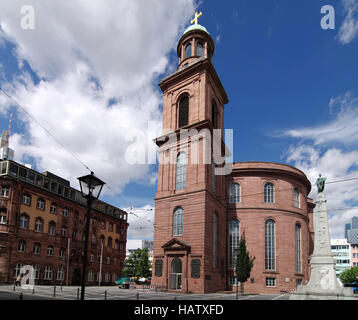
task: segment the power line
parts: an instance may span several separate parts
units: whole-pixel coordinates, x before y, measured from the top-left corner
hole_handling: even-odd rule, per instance
[[[58,139],[47,129],[34,117],[19,103],[13,98],[1,87],[0,86],[0,91],[10,100],[17,106],[25,113],[35,122],[51,137],[65,150],[69,153],[84,167],[91,172],[93,171],[83,162],[68,148]]]

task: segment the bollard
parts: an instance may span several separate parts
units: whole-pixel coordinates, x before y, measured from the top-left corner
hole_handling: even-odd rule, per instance
[[[77,292],[77,300],[79,300],[80,290],[78,287]]]
[[[53,297],[56,297],[56,286],[55,284],[54,289]]]
[[[139,292],[137,292],[136,297],[137,300],[139,300]]]
[[[103,299],[107,300],[107,290],[105,290],[105,297],[104,295],[105,298]]]
[[[35,287],[33,287],[32,293],[35,294]]]
[[[61,285],[60,289],[62,292],[62,288],[63,284],[61,280]]]
[[[177,300],[176,296],[174,296],[174,300]]]
[[[13,291],[15,291],[16,283],[14,281]]]
[[[19,298],[19,300],[23,300],[23,293],[21,291]]]

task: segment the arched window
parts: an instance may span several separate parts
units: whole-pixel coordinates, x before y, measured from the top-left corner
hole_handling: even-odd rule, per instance
[[[100,237],[100,244],[104,246],[105,244],[105,237],[106,236],[102,235]]]
[[[186,185],[186,173],[187,157],[185,152],[182,152],[178,154],[177,158],[176,177],[176,189],[179,190],[185,189]]]
[[[53,278],[53,268],[50,266],[46,266],[44,270],[44,280],[52,280]]]
[[[119,241],[117,238],[115,241],[115,249],[119,250]]]
[[[36,218],[35,223],[35,231],[38,232],[42,232],[43,230],[43,219],[41,218]]]
[[[112,248],[112,239],[110,236],[108,239],[108,247],[111,248]]]
[[[60,258],[64,258],[65,256],[65,248],[60,248],[59,252],[59,256]]]
[[[56,232],[56,223],[54,221],[50,221],[49,223],[48,230],[49,235],[50,235],[54,236]]]
[[[297,273],[301,273],[302,269],[301,271],[301,226],[298,222],[295,226],[295,234],[296,252],[296,271]]]
[[[39,243],[34,243],[33,254],[38,255],[40,255],[41,249],[41,244]]]
[[[300,207],[299,198],[299,190],[298,188],[294,188],[294,207],[298,208]]]
[[[88,280],[89,282],[93,282],[95,277],[93,269],[92,271],[91,269],[88,273]]]
[[[182,208],[178,208],[174,211],[173,224],[173,236],[182,236],[183,234],[183,210]]]
[[[20,240],[18,244],[18,251],[22,253],[25,253],[26,251],[26,241],[24,240]]]
[[[62,281],[64,280],[65,276],[65,270],[63,265],[62,265],[57,269],[56,278],[57,280]]]
[[[15,266],[13,275],[15,279],[20,273],[21,269],[23,266],[23,264],[21,263],[17,263]]]
[[[239,203],[241,201],[240,196],[241,192],[240,188],[240,184],[236,183],[232,183],[230,187],[230,197],[229,202],[232,203]]]
[[[218,122],[218,113],[217,106],[214,100],[212,102],[212,120],[213,128],[216,129],[219,127]]]
[[[33,273],[34,277],[34,280],[39,280],[40,278],[40,267],[37,265],[35,265],[34,268],[34,275]]]
[[[204,55],[204,47],[202,43],[201,42],[197,42],[196,47],[196,55],[201,57],[202,56]]]
[[[108,256],[107,258],[106,256],[106,264],[109,265],[111,260],[112,259]]]
[[[271,219],[270,219],[265,222],[265,269],[268,270],[275,270],[276,268],[276,264],[275,243],[275,222]]]
[[[237,258],[236,256],[235,249],[239,249],[240,235],[240,223],[238,220],[234,219],[229,222],[229,236],[228,240],[229,244],[228,246],[229,250],[228,256],[229,254],[229,268],[235,268],[236,266],[236,262]]]
[[[218,267],[218,217],[217,213],[214,213],[213,222],[213,267],[216,268]]]
[[[53,256],[54,251],[54,247],[52,246],[48,246],[47,255],[49,256]]]
[[[275,201],[274,193],[275,193],[274,189],[274,185],[271,183],[269,182],[265,184],[264,189],[264,202],[267,203],[274,203]]]
[[[28,229],[29,225],[29,216],[26,214],[22,214],[20,217],[20,228],[23,229]]]
[[[50,210],[51,213],[56,214],[57,212],[57,207],[56,203],[51,203]]]
[[[1,208],[0,211],[0,224],[7,224],[7,213],[5,208]]]
[[[28,193],[24,193],[26,194],[23,194],[22,199],[22,203],[26,205],[31,205],[31,197]]]
[[[10,188],[7,186],[2,186],[0,192],[0,196],[3,197],[9,197]]]
[[[45,209],[45,201],[41,198],[39,198],[37,202],[37,208],[43,210]]]
[[[191,57],[192,53],[192,46],[190,42],[185,48],[185,58],[187,58]]]
[[[179,128],[183,127],[188,125],[189,115],[189,97],[187,96],[185,96],[181,98],[179,105],[179,118],[178,116],[179,121],[178,122]]]

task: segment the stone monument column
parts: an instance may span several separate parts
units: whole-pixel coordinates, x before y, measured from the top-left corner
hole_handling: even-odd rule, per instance
[[[344,288],[338,280],[336,276],[336,263],[331,251],[330,237],[326,204],[327,200],[326,200],[323,192],[326,179],[320,175],[316,182],[318,188],[318,192],[315,210],[314,213],[314,250],[310,260],[311,272],[311,276],[309,282],[305,285],[298,286],[297,291],[290,294],[290,300],[329,299],[354,299],[352,288]]]

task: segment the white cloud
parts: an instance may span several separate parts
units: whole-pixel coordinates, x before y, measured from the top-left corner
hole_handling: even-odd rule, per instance
[[[12,41],[15,45],[15,54],[21,69],[25,59],[41,80],[36,84],[23,67],[20,75],[4,86],[19,103],[96,174],[118,192],[130,181],[154,182],[156,176],[147,165],[131,165],[126,160],[126,151],[132,144],[145,153],[145,142],[152,152],[155,147],[151,139],[158,135],[161,125],[161,97],[156,82],[157,76],[169,69],[168,54],[175,47],[181,31],[187,25],[194,10],[194,0],[171,0],[85,1],[53,1],[13,0],[11,4],[0,1],[0,16],[1,26],[0,41]],[[15,133],[11,138],[12,147],[15,151],[16,160],[23,161],[28,157],[35,158],[39,170],[49,170],[77,184],[76,177],[86,173],[84,167],[47,135],[39,125],[20,112],[14,120],[23,122],[24,131]],[[20,25],[20,9],[24,4],[35,6],[35,30],[23,30]],[[147,134],[147,140],[128,140],[128,136],[148,127],[148,120],[154,124]],[[9,103],[2,95],[0,112],[5,115],[8,110]]]
[[[358,99],[348,93],[343,96],[332,98],[329,105],[330,109],[336,111],[336,118],[330,122],[316,127],[296,129],[291,129],[284,132],[284,135],[303,139],[298,145],[292,145],[284,156],[288,162],[299,168],[307,174],[309,180],[314,184],[320,172],[327,177],[327,181],[325,192],[329,217],[330,232],[332,238],[342,238],[344,235],[344,225],[350,222],[352,217],[358,215],[358,210],[343,210],[335,211],[333,210],[358,206],[358,187],[357,180],[331,183],[335,181],[350,179],[358,177],[358,150],[357,146],[358,126]],[[317,188],[313,187],[310,196],[315,199],[317,192]]]
[[[345,95],[334,98],[331,99],[329,104],[330,110],[338,109],[336,116],[331,122],[319,126],[313,127],[285,130],[284,135],[296,138],[301,138],[311,140],[313,141],[315,145],[334,143],[338,142],[338,143],[346,145],[357,145],[358,127],[358,98],[354,97],[351,93],[347,92]]]
[[[339,30],[339,32],[337,36],[340,43],[344,44],[348,44],[355,38],[358,33],[358,2],[355,0],[342,0],[344,9],[344,13],[346,16]]]
[[[154,215],[155,211],[153,206],[147,205],[140,208],[121,208],[128,213],[128,220],[129,226],[127,236],[127,238],[133,240],[137,239],[144,240],[152,240],[154,236]]]

